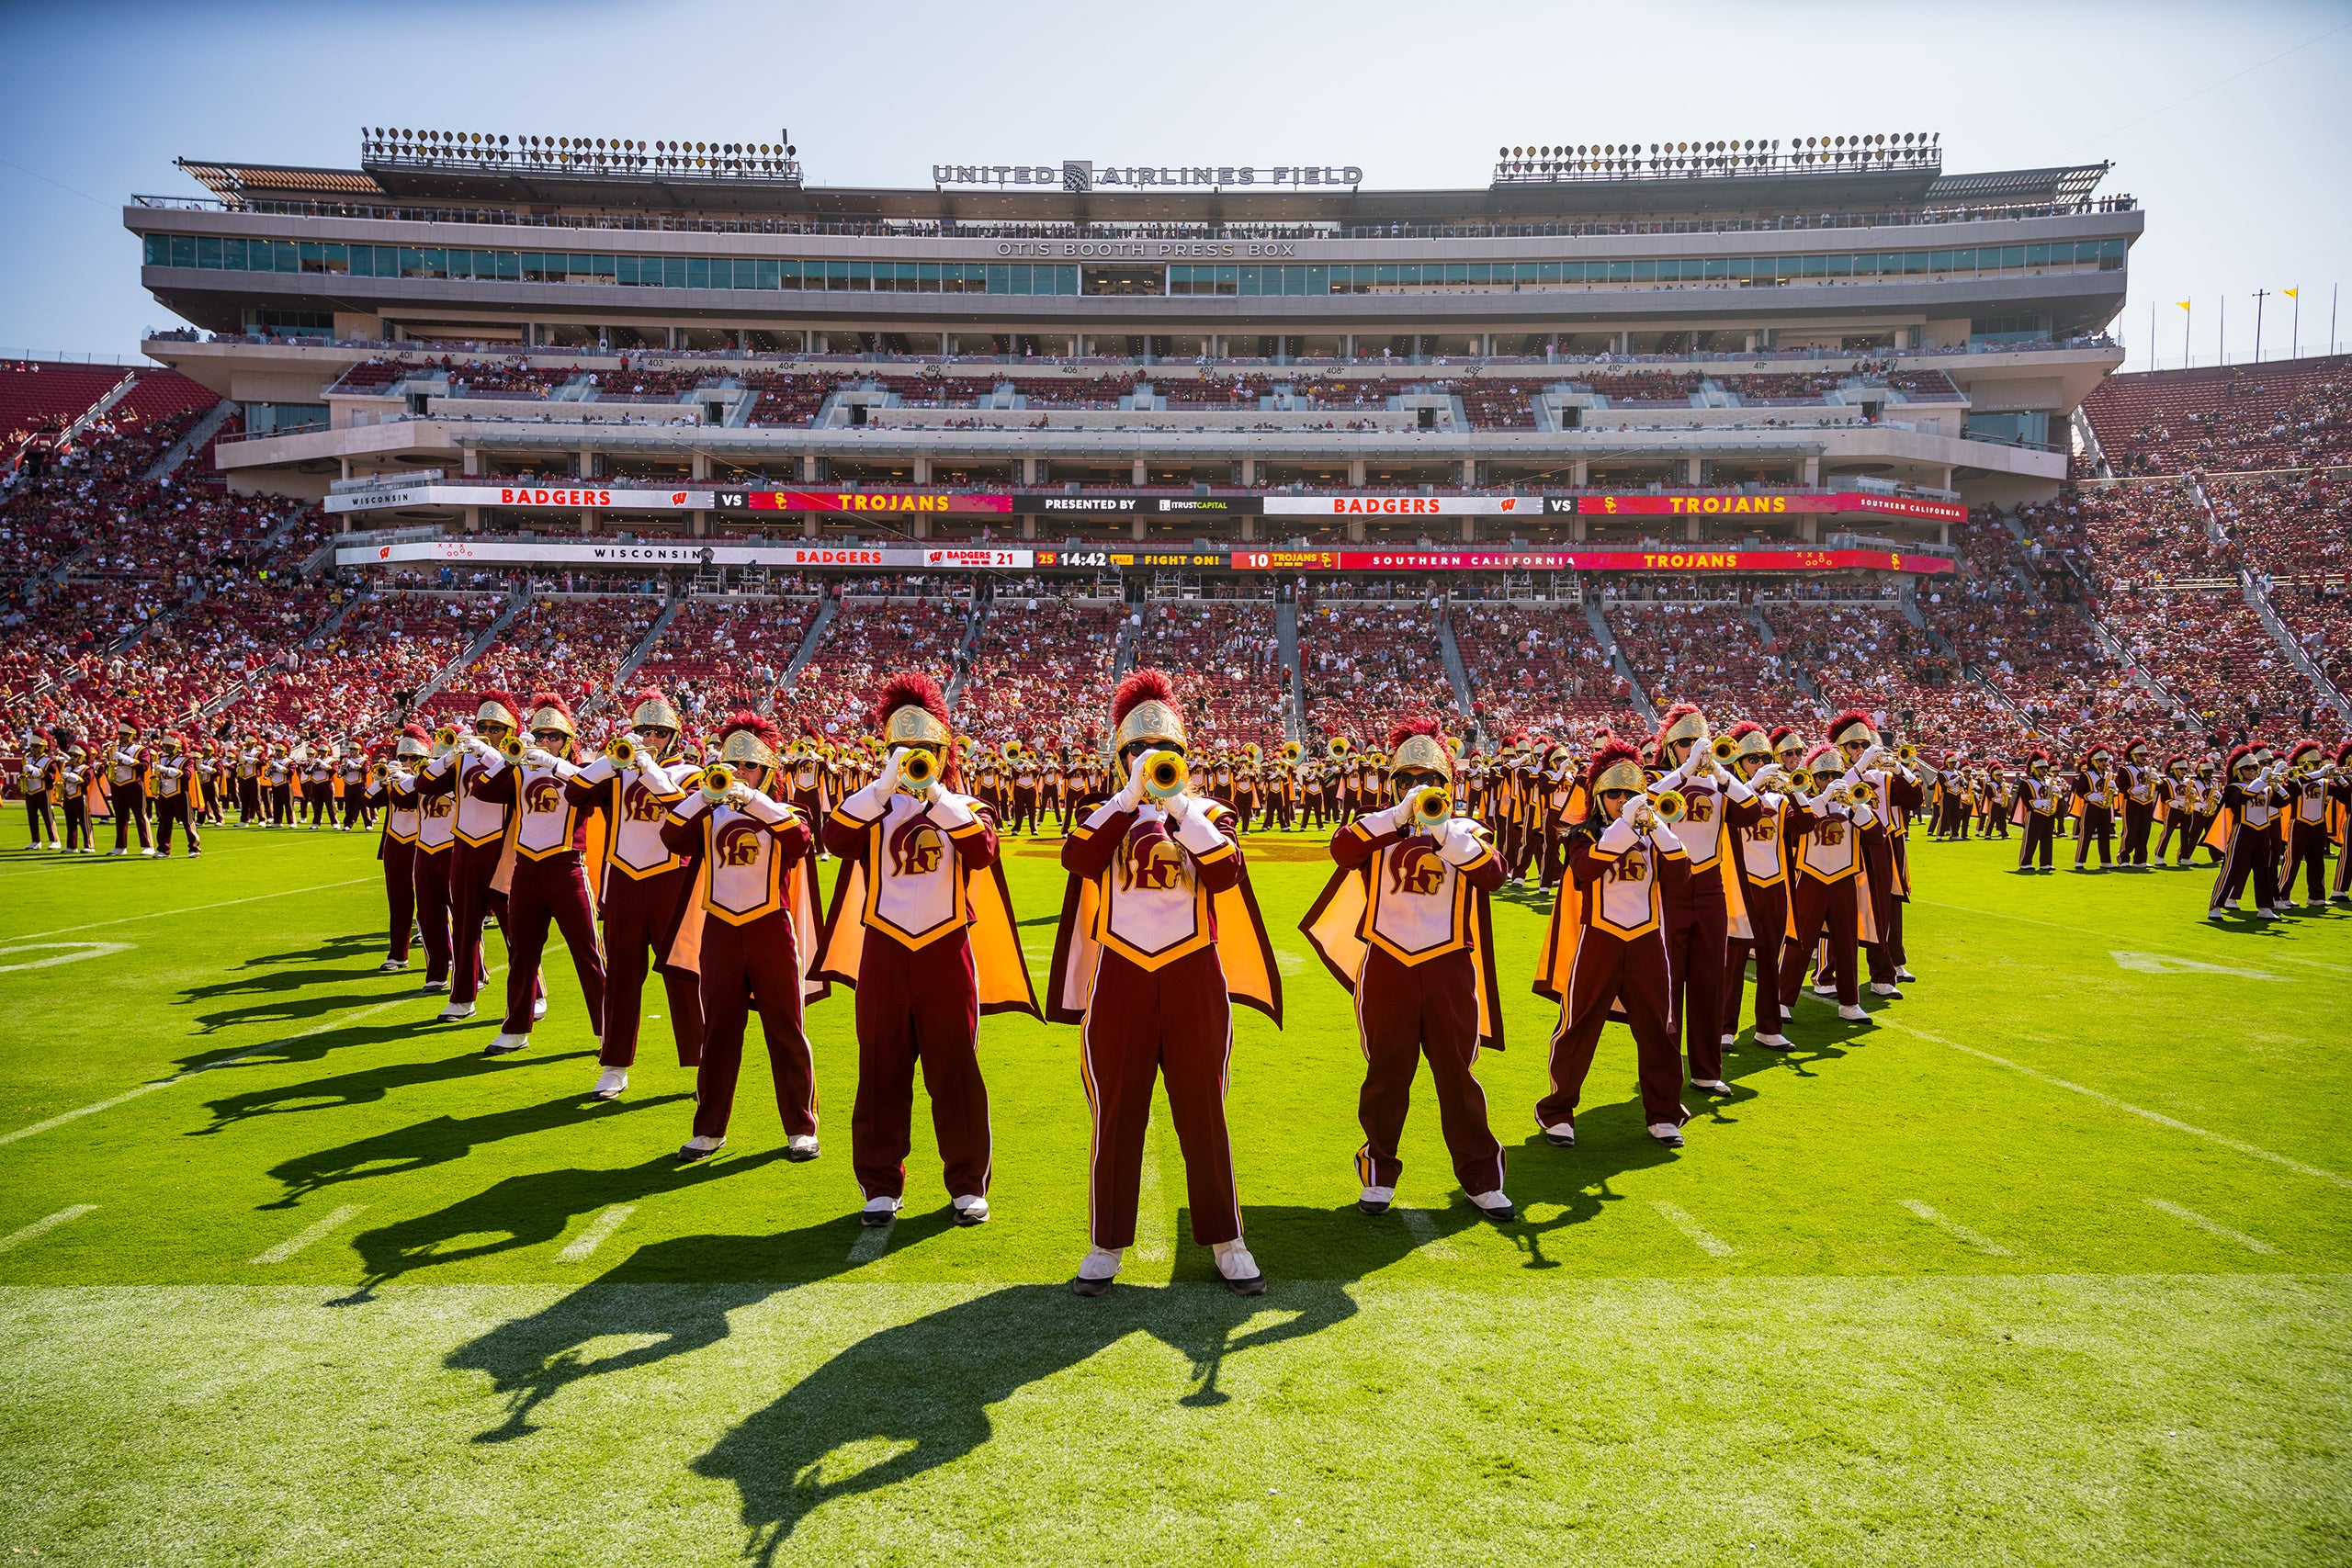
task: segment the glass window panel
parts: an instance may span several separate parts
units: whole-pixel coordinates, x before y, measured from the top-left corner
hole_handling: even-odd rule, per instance
[[[1964,273],[1978,270],[1978,252],[1973,249],[1957,249],[1952,254],[1952,270]]]
[[[2051,264],[2052,248],[2050,244],[2026,245],[2024,261],[2027,267],[2046,266]]]
[[[1330,269],[1326,266],[1310,265],[1302,269],[1303,280],[1300,292],[1308,295],[1325,295],[1329,292]]]
[[[221,264],[223,270],[243,271],[247,270],[247,242],[241,238],[228,238],[223,241]],[[267,241],[255,242],[260,254],[261,267],[256,270],[269,270],[269,249]]]
[[[1938,273],[1945,273],[1954,270],[1954,252],[1951,250],[1939,250],[1928,253],[1929,262],[1929,270]]]
[[[1467,288],[1470,270],[1468,264],[1448,263],[1444,270],[1444,281],[1449,288]]]
[[[170,243],[168,235],[150,234],[142,237],[143,265],[161,266],[169,265]]]
[[[1632,282],[1655,282],[1657,277],[1657,266],[1654,262],[1646,260],[1637,260],[1631,263],[1632,274]]]
[[[1261,268],[1254,265],[1244,265],[1239,267],[1238,291],[1241,296],[1259,296],[1261,292]]]
[[[197,247],[194,236],[178,235],[170,237],[170,265],[180,268],[194,268],[197,264]]]
[[[2022,269],[2025,265],[2025,246],[2002,246],[1999,251],[1998,266],[2005,271]],[[1988,250],[1985,254],[1989,258],[1991,254]]]
[[[986,266],[986,291],[992,294],[1004,294],[1012,292],[1012,275],[1013,270],[1009,265],[990,264]]]
[[[707,257],[692,257],[685,260],[685,287],[699,289],[710,288],[710,263]]]
[[[212,236],[200,236],[198,241],[196,252],[196,264],[199,268],[218,270],[223,267],[223,243],[220,237]]]
[[[1632,263],[1628,261],[1613,261],[1607,264],[1608,269],[1608,280],[1612,283],[1624,283],[1632,281]]]
[[[2119,270],[2122,268],[2126,260],[2127,243],[2120,239],[2100,242],[2099,265],[2102,270]]]
[[[620,286],[634,287],[640,286],[640,258],[633,255],[617,258],[616,281]]]
[[[763,289],[777,289],[780,286],[780,263],[773,258],[755,262],[753,287]]]
[[[1704,279],[1724,279],[1730,276],[1731,257],[1710,257],[1703,260],[1702,266]]]
[[[1546,285],[1557,285],[1563,281],[1563,265],[1558,262],[1540,264],[1540,281]]]
[[[779,287],[793,290],[806,286],[806,276],[803,264],[796,259],[786,259],[779,263]]]
[[[1854,258],[1849,254],[1837,254],[1823,258],[1826,265],[1826,275],[1833,277],[1851,276]]]

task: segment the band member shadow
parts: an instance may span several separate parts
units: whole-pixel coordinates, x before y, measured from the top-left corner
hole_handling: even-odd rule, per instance
[[[178,1066],[181,1072],[232,1067],[249,1068],[314,1062],[337,1050],[411,1039],[425,1027],[418,1022],[367,1026],[354,1024],[334,1029],[321,1030],[242,1050],[232,1048],[226,1054],[199,1052],[179,1058]]]
[[[845,1348],[729,1433],[690,1466],[695,1473],[738,1486],[748,1555],[772,1564],[801,1519],[829,1502],[865,1496],[910,1481],[974,1452],[994,1436],[990,1411],[1031,1385],[1067,1372],[1132,1335],[1148,1335],[1187,1359],[1189,1390],[1175,1402],[1199,1407],[1227,1401],[1216,1385],[1228,1356],[1317,1333],[1353,1315],[1357,1306],[1341,1280],[1276,1283],[1265,1297],[1245,1302],[1215,1286],[1125,1287],[1098,1301],[1078,1301],[1063,1284],[1010,1286],[873,1334]],[[834,1473],[827,1462],[840,1450],[878,1441],[897,1448],[888,1459],[851,1472]],[[1250,1326],[1262,1314],[1283,1314],[1274,1322]]]
[[[279,964],[304,961],[328,962],[351,959],[364,952],[370,954],[383,947],[380,934],[363,933],[347,934],[328,939],[317,946],[252,957],[236,965],[238,969],[255,969]]]
[[[306,981],[298,977],[289,984],[272,983],[258,987],[239,987],[239,990],[290,993],[284,999],[197,1015],[194,1021],[205,1034],[247,1025],[296,1023],[327,1014],[389,1000],[383,992],[346,994],[315,993],[315,985],[322,980],[348,980],[348,972],[322,972]],[[200,990],[184,993],[192,1001],[204,999]]]
[[[821,1281],[863,1266],[850,1258],[860,1230],[854,1217],[842,1216],[788,1232],[767,1235],[708,1234],[677,1237],[639,1247],[606,1273],[536,1314],[503,1324],[447,1356],[448,1368],[485,1373],[508,1403],[505,1420],[473,1438],[479,1444],[506,1443],[533,1434],[538,1409],[575,1382],[649,1366],[719,1343],[731,1333],[729,1314],[796,1286]],[[576,1212],[617,1200],[636,1182],[648,1194],[681,1186],[674,1168],[660,1162],[618,1172],[548,1172],[548,1187],[506,1192],[490,1214],[469,1211],[469,1200],[435,1217],[437,1235],[462,1235],[466,1226],[513,1222],[532,1225],[543,1240],[555,1232],[529,1215],[505,1213],[517,1203],[549,1203]],[[950,1229],[950,1216],[941,1213],[903,1217],[894,1227],[893,1254]],[[695,1168],[701,1180],[756,1168],[772,1155]],[[648,1338],[650,1342],[614,1355],[592,1358],[587,1347],[610,1337]],[[564,1179],[586,1175],[602,1182],[595,1198],[582,1201]],[[424,1232],[386,1237],[385,1247],[414,1242]]]
[[[303,991],[318,986],[352,979],[355,973],[346,967],[322,967],[286,969],[259,973],[232,972],[233,978],[184,989],[181,994],[187,1002],[194,1003],[237,996],[265,996]]]
[[[683,1168],[668,1156],[617,1169],[550,1169],[510,1177],[435,1212],[403,1219],[360,1235],[355,1242],[364,1265],[364,1291],[418,1269],[464,1261],[556,1241],[579,1215],[599,1213],[616,1204],[633,1204],[657,1195],[699,1188],[760,1168],[781,1156],[781,1149]]]
[[[303,1197],[345,1182],[410,1173],[467,1156],[478,1147],[514,1137],[572,1124],[582,1116],[575,1096],[558,1100],[509,1108],[472,1117],[441,1116],[284,1161],[267,1173],[286,1185],[286,1195],[264,1209],[297,1207]],[[690,1097],[683,1093],[625,1101],[603,1112],[604,1119],[684,1101]]]
[[[236,1122],[261,1116],[345,1110],[382,1101],[393,1089],[435,1084],[532,1066],[518,1057],[498,1058],[472,1055],[403,1061],[368,1069],[223,1096],[208,1103],[214,1119],[209,1126],[190,1130],[188,1136],[211,1135]],[[594,1054],[586,1049],[536,1057],[537,1064],[575,1059]]]

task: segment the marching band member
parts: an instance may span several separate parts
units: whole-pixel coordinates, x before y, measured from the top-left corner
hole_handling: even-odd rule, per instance
[[[527,1047],[532,1022],[547,1011],[537,977],[551,920],[560,930],[575,968],[590,1028],[601,1040],[604,1029],[605,968],[585,870],[589,818],[594,808],[583,805],[568,787],[582,772],[571,760],[577,731],[569,706],[557,693],[538,692],[531,699],[528,727],[532,743],[518,760],[495,755],[476,792],[480,800],[511,807],[500,868],[508,876],[503,923],[510,951],[505,1016],[486,1054],[503,1055]]]
[[[152,749],[140,745],[137,727],[126,719],[117,726],[117,740],[107,755],[104,769],[111,793],[115,844],[112,856],[127,856],[129,833],[135,823],[142,856],[152,858],[154,854],[147,807],[147,782],[155,757]]]
[[[2281,908],[2291,908],[2298,869],[2304,873],[2307,908],[2323,908],[2327,901],[2324,894],[2331,837],[2329,822],[2333,771],[2324,769],[2325,753],[2319,742],[2306,739],[2293,747],[2287,759],[2288,846],[2285,865],[2278,888]]]
[[[17,783],[26,807],[28,825],[28,850],[40,848],[45,835],[48,848],[54,852],[62,849],[54,804],[61,757],[52,748],[52,739],[35,734],[28,745],[28,755]]]
[[[824,836],[843,863],[820,943],[816,976],[854,989],[860,1071],[852,1122],[853,1167],[865,1199],[862,1224],[887,1226],[902,1206],[916,1070],[922,1070],[955,1221],[967,1226],[988,1220],[992,1144],[988,1095],[976,1052],[981,1014],[1019,1010],[1038,1017],[1001,862],[993,814],[976,797],[957,793],[946,702],[931,676],[910,672],[892,677],[877,698],[874,717],[891,750],[879,775],[843,800],[824,824]],[[1035,815],[1035,784],[1025,808]]]
[[[332,794],[335,770],[334,748],[332,742],[321,740],[311,748],[311,754],[300,769],[302,826],[309,829],[316,829],[329,825],[332,818]]]
[[[236,755],[237,798],[239,806],[239,827],[251,826],[264,819],[265,808],[262,793],[262,773],[267,751],[256,741],[248,740],[238,745]]]
[[[1592,809],[1568,842],[1568,874],[1540,953],[1533,990],[1562,1008],[1550,1043],[1549,1089],[1535,1109],[1545,1141],[1561,1148],[1576,1145],[1575,1114],[1603,1026],[1619,1009],[1634,1034],[1645,1123],[1652,1139],[1668,1147],[1681,1147],[1688,1112],[1679,1100],[1682,1074],[1672,964],[1666,927],[1672,884],[1689,875],[1683,844],[1657,817],[1637,750],[1609,735],[1588,762],[1583,781]]]
[[[2122,821],[2119,864],[2143,870],[2149,869],[2149,846],[2154,826],[2160,776],[2151,761],[2149,741],[2137,736],[2125,743],[2122,759],[2116,771],[2116,792],[2120,798]]]
[[[2278,837],[2278,824],[2289,796],[2280,783],[2281,769],[2265,762],[2265,748],[2249,742],[2234,748],[2225,762],[2220,808],[2213,832],[2226,835],[2227,852],[2215,880],[2207,919],[2218,921],[2235,906],[2250,878],[2256,899],[2253,914],[2268,920],[2283,918],[2275,906],[2279,898],[2273,850]]]
[[[342,787],[339,828],[348,832],[364,820],[369,827],[374,825],[374,797],[368,790],[371,760],[363,748],[355,743],[343,749],[336,766],[336,774]]]
[[[789,800],[797,811],[810,823],[822,823],[832,807],[827,770],[813,737],[805,737],[796,744],[788,763]],[[818,860],[826,859],[827,852],[820,838],[815,850]]]
[[[481,792],[503,767],[500,746],[520,728],[514,697],[502,690],[480,693],[473,734],[456,737],[449,751],[430,761],[421,773],[420,793],[428,797],[447,795],[455,796],[449,886],[453,943],[449,1001],[438,1017],[441,1021],[457,1021],[474,1017],[479,988],[487,973],[482,952],[484,925],[494,920],[503,937],[508,934],[506,893],[493,886],[504,851],[513,796]]]
[[[1334,833],[1329,849],[1338,868],[1300,926],[1326,964],[1351,997],[1366,1069],[1358,1106],[1364,1140],[1355,1156],[1362,1211],[1375,1215],[1388,1211],[1403,1168],[1397,1152],[1419,1062],[1426,1055],[1439,1102],[1441,1126],[1459,1183],[1484,1217],[1501,1224],[1516,1216],[1503,1188],[1505,1156],[1491,1129],[1475,1064],[1482,1048],[1502,1049],[1503,1027],[1497,987],[1489,897],[1503,883],[1503,864],[1482,829],[1453,799],[1453,762],[1437,722],[1423,717],[1400,723],[1389,735],[1390,776],[1397,804],[1370,813]],[[1424,811],[1422,792],[1436,805]]]
[[[447,755],[452,747],[435,736],[429,741],[425,761],[410,769],[407,791],[416,796],[417,831],[413,871],[418,924],[428,967],[423,988],[427,993],[450,991],[455,940],[455,874],[458,856],[455,831],[458,800],[453,792],[429,792],[423,787],[428,768]],[[481,983],[480,941],[472,947],[476,991]]]
[[[1903,937],[1904,908],[1910,897],[1907,855],[1910,815],[1925,801],[1917,778],[1903,757],[1882,741],[1867,716],[1855,710],[1834,720],[1829,732],[1853,782],[1869,789],[1871,821],[1861,829],[1865,874],[1870,889],[1874,933],[1867,947],[1870,985],[1874,995],[1891,998],[1901,997],[1897,982],[1917,980],[1906,965]]]
[[[1752,953],[1756,965],[1754,1042],[1764,1048],[1781,1051],[1793,1049],[1784,1032],[1787,1014],[1781,1002],[1781,974],[1790,919],[1790,840],[1804,836],[1814,818],[1782,791],[1786,777],[1761,727],[1742,721],[1727,736],[1738,748],[1729,772],[1754,793],[1752,806],[1730,828],[1733,842],[1726,862],[1727,940],[1721,1043],[1727,1048],[1736,1041],[1746,966]]]
[[[673,964],[690,964],[699,975],[704,1024],[692,1136],[678,1153],[679,1164],[694,1164],[713,1156],[726,1143],[752,1008],[759,1010],[789,1161],[811,1161],[820,1155],[814,1064],[803,1021],[804,1001],[823,996],[827,987],[808,978],[816,930],[808,859],[814,844],[808,823],[795,810],[764,792],[778,772],[781,734],[765,718],[742,711],[719,731],[718,757],[692,792],[670,808],[662,830],[670,850],[694,860],[697,889],[670,957]]]
[[[1693,1086],[1722,1097],[1733,1092],[1722,1077],[1724,998],[1727,985],[1730,884],[1725,881],[1725,859],[1735,846],[1728,830],[1746,827],[1756,816],[1754,791],[1743,781],[1725,773],[1713,753],[1706,716],[1693,704],[1677,704],[1664,715],[1657,738],[1658,759],[1668,769],[1648,786],[1652,795],[1670,789],[1683,796],[1685,814],[1668,827],[1683,847],[1688,874],[1668,884],[1665,926],[1674,992],[1673,1015],[1681,1026]]]
[[[1061,856],[1069,876],[1052,963],[1047,1017],[1082,1026],[1081,1064],[1094,1129],[1089,1179],[1091,1249],[1080,1265],[1072,1289],[1083,1297],[1105,1294],[1134,1236],[1146,1131],[1154,1080],[1162,1072],[1185,1165],[1193,1239],[1212,1248],[1219,1276],[1238,1295],[1262,1294],[1265,1281],[1244,1242],[1223,1102],[1231,1048],[1231,1003],[1238,999],[1281,1021],[1281,985],[1228,812],[1184,788],[1185,729],[1167,674],[1148,668],[1130,673],[1114,694],[1112,755],[1127,774],[1121,789],[1076,825]]]
[[[271,828],[291,827],[293,823],[291,802],[292,784],[300,766],[292,758],[287,742],[279,740],[272,743],[268,756],[262,764],[261,777],[267,804],[267,826]]]
[[[1581,811],[1577,774],[1571,750],[1565,743],[1550,748],[1538,785],[1540,791],[1541,842],[1538,888],[1546,892],[1555,888],[1566,873],[1567,835],[1571,829],[1575,814]]]
[[[61,732],[59,742],[65,754],[59,763],[56,776],[64,824],[63,852],[96,853],[89,808],[88,790],[99,770],[82,747],[71,741],[71,731]]]
[[[1027,833],[1034,837],[1037,834],[1042,785],[1038,756],[1034,746],[1023,746],[1013,765],[1011,778],[1012,807],[1009,831],[1021,832],[1025,821]]]
[[[430,753],[430,739],[420,725],[406,725],[396,738],[390,760],[363,766],[363,784],[350,795],[384,803],[385,810],[377,855],[383,867],[388,906],[388,952],[379,972],[401,972],[408,969],[412,930],[417,927],[419,869],[418,840],[423,823],[422,800],[413,769],[423,763]],[[434,965],[430,924],[425,931],[429,971]],[[442,926],[444,947],[442,962],[446,965],[446,915]]]
[[[2165,760],[2160,774],[2154,781],[2154,793],[2163,825],[2153,852],[2154,863],[2162,864],[2176,834],[2181,840],[2177,868],[2188,864],[2195,837],[2190,829],[2197,814],[2198,786],[2189,773],[2189,762],[2184,754],[2176,752]]]
[[[669,960],[695,891],[696,867],[666,841],[662,829],[668,813],[699,785],[700,770],[678,754],[681,716],[662,693],[650,689],[637,693],[630,715],[632,737],[625,749],[616,744],[566,782],[567,793],[576,805],[603,811],[612,831],[597,900],[606,956],[599,1077],[591,1093],[600,1100],[616,1100],[628,1086],[640,1032],[642,995],[649,962],[662,974],[679,1066],[699,1066],[705,1025],[698,975]],[[810,789],[821,800],[825,785],[820,778]]]
[[[1859,1005],[1858,944],[1876,942],[1876,907],[1869,882],[1863,836],[1876,822],[1871,790],[1856,766],[1836,779],[1826,774],[1839,752],[1825,744],[1805,758],[1821,786],[1810,800],[1797,791],[1796,804],[1812,817],[1800,838],[1791,894],[1792,940],[1783,957],[1781,983],[1782,1010],[1792,1014],[1805,967],[1816,942],[1826,933],[1826,953],[1820,969],[1822,979],[1835,984],[1840,1020],[1851,1022],[1868,1021],[1869,1014]]]
[[[200,763],[186,736],[171,737],[166,755],[156,761],[150,776],[155,789],[157,858],[169,858],[175,825],[185,829],[187,844],[187,858],[199,858],[202,849],[198,827],[202,816],[204,788]]]
[[[2056,819],[2063,803],[2057,782],[2051,775],[2051,760],[2046,752],[2036,750],[2027,757],[2025,773],[2018,778],[2011,814],[2023,828],[2017,870],[2030,871],[2038,853],[2040,871],[2052,871]]]
[[[2111,858],[2116,786],[2111,752],[2104,743],[2096,743],[2086,752],[2082,766],[2073,782],[2075,791],[2083,803],[2074,869],[2078,872],[2086,871],[2088,853],[2094,840],[2098,847],[2099,871],[2107,870]]]

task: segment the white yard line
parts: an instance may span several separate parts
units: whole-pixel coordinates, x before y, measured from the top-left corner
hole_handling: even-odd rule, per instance
[[[6,1252],[38,1237],[57,1227],[93,1211],[97,1205],[76,1204],[37,1221],[0,1239],[0,1252]]]
[[[1424,1209],[1399,1206],[1393,1210],[1414,1238],[1419,1250],[1434,1259],[1444,1261],[1460,1261],[1464,1254],[1441,1232],[1433,1213]]]
[[[2162,1199],[2151,1197],[2143,1200],[2148,1206],[2178,1219],[2218,1237],[2227,1240],[2259,1254],[2275,1255],[2278,1248],[2253,1236],[2223,1225],[2184,1206]]]
[[[2346,1188],[2352,1188],[2352,1177],[2300,1162],[2284,1156],[2121,1100],[2089,1088],[1895,1021],[1883,1011],[1875,1016],[1878,1023],[1971,1055],[2052,1087],[2081,1095],[2103,1105],[2167,1128],[2205,1139],[2245,1156],[2275,1163],[2295,1172]]]
[[[2012,1256],[2009,1250],[1979,1233],[1957,1223],[1925,1202],[1913,1199],[1900,1200],[1903,1207],[1917,1217],[1939,1227],[1965,1244],[1990,1256],[2005,1258]]]
[[[27,941],[151,919],[171,918],[275,898],[331,889],[379,880],[375,877],[361,877],[323,885],[288,889],[201,906],[154,911],[30,933],[14,940]]]
[[[1660,1200],[1653,1200],[1653,1206],[1657,1212],[1699,1248],[1713,1258],[1728,1258],[1736,1255],[1736,1248],[1705,1230],[1687,1213],[1672,1203]]]
[[[398,996],[322,1022],[298,1033],[248,1047],[187,1069],[168,1078],[153,1081],[106,1100],[62,1112],[45,1121],[0,1134],[0,1146],[19,1141],[176,1085],[202,1074],[357,1021],[390,1009],[425,999],[430,994],[419,991]],[[499,970],[493,966],[489,973],[495,975]]]
[[[2020,923],[2028,923],[2110,940],[2127,940],[2127,934],[2024,916],[2002,909],[1956,905],[1932,900],[1912,900],[1920,906],[1941,908],[1973,915],[1988,915]],[[2265,946],[2248,955],[2265,961],[2278,961],[2308,964],[2339,973],[2352,974],[2352,966],[2313,959],[2290,956],[2274,952]],[[2144,937],[2146,932],[2127,933],[2132,937]]]
[[[559,1255],[560,1261],[576,1263],[585,1260],[629,1218],[636,1209],[634,1204],[616,1204],[607,1208],[574,1240],[564,1247]]]
[[[888,1247],[895,1228],[895,1224],[870,1228],[862,1226],[859,1235],[847,1254],[847,1261],[854,1266],[869,1263],[881,1257]]]
[[[365,1204],[345,1204],[338,1207],[323,1218],[294,1235],[250,1259],[251,1265],[261,1266],[273,1265],[286,1261],[350,1222],[365,1211]]]

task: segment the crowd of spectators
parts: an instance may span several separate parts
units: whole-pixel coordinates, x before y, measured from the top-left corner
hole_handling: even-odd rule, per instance
[[[956,698],[954,716],[958,731],[994,744],[1012,738],[1046,746],[1077,745],[1099,732],[1113,693],[1112,671],[1125,611],[1117,604],[1069,603],[1050,597],[1017,596],[1000,592],[982,624]]]
[[[1724,721],[1801,712],[1805,697],[1778,652],[1766,649],[1755,617],[1739,610],[1694,604],[1641,605],[1612,604],[1606,613],[1621,651],[1654,705],[1661,710],[1677,702],[1691,702]]]
[[[662,691],[691,724],[711,724],[738,710],[775,711],[781,724],[785,714],[776,706],[777,692],[819,609],[813,599],[745,595],[695,597],[684,604],[628,684],[630,690],[650,686]]]
[[[839,739],[865,732],[868,711],[883,680],[904,669],[930,673],[945,692],[954,680],[958,654],[969,626],[969,601],[959,599],[925,599],[912,602],[844,603],[838,611],[812,655],[777,706],[776,716],[784,728]],[[788,667],[790,655],[786,652],[783,662],[771,666],[779,674]]]
[[[1647,728],[1630,707],[1632,686],[1614,672],[1605,650],[1595,645],[1581,608],[1566,605],[1538,607],[1456,604],[1450,610],[1454,638],[1474,694],[1474,714],[1490,735],[1498,739],[1518,730],[1584,740],[1603,727],[1628,734],[1645,734]]]
[[[1253,741],[1271,753],[1285,739],[1285,714],[1291,700],[1287,671],[1282,665],[1272,600],[1233,602],[1152,601],[1141,606],[1142,624],[1132,630],[1136,649],[1131,665],[1167,670],[1179,690],[1194,749],[1234,749]]]
[[[1457,703],[1443,660],[1438,609],[1426,601],[1351,603],[1329,599],[1299,619],[1299,641],[1307,733],[1311,737],[1346,736],[1359,749],[1385,750],[1387,735],[1400,717],[1453,715]]]
[[[2111,468],[2120,475],[2263,470],[2352,463],[2352,356],[2335,355],[2265,364],[2110,376],[2082,404]]]

